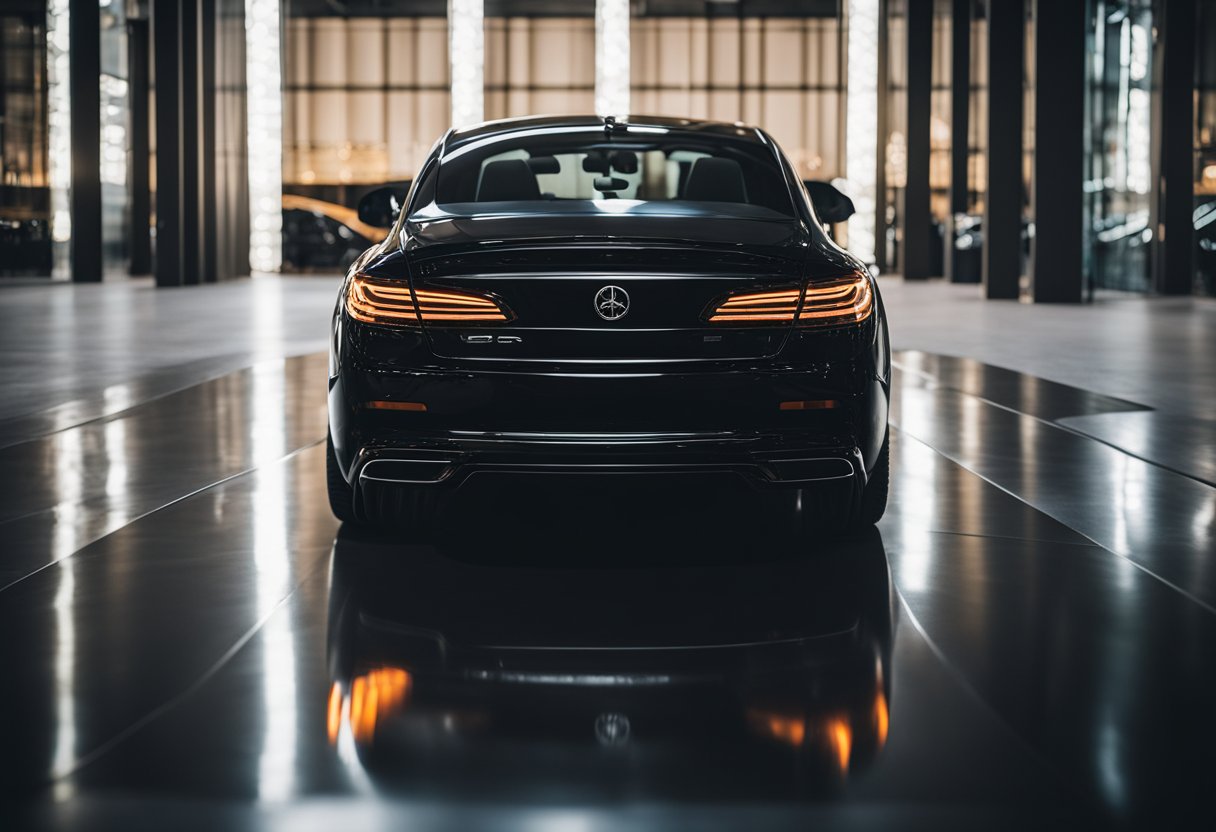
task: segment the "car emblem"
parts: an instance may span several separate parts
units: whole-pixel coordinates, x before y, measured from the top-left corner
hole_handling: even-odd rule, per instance
[[[613,285],[609,285],[600,289],[595,296],[594,302],[595,310],[600,317],[610,321],[617,320],[625,316],[629,308],[629,296],[623,288]]]
[[[596,737],[600,744],[606,746],[617,746],[625,744],[630,738],[631,728],[629,718],[623,714],[609,712],[598,715],[594,724]]]

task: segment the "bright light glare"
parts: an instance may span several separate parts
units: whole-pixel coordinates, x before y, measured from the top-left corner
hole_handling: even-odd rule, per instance
[[[448,0],[449,54],[451,78],[451,108],[452,126],[456,127],[484,122],[484,59],[483,0]]]
[[[282,99],[280,64],[280,0],[245,0],[246,4],[248,152],[250,215],[250,266],[253,271],[275,272],[281,268],[282,256]]]
[[[846,124],[846,171],[850,195],[857,211],[848,222],[849,250],[868,265],[875,261],[876,185],[878,151],[877,118],[879,0],[848,0],[847,77]]]
[[[52,238],[55,244],[66,244],[71,238],[70,186],[71,182],[70,95],[69,77],[70,61],[69,24],[69,0],[49,0],[47,16],[47,45],[49,158],[52,219]],[[67,246],[56,245],[56,262],[66,262],[66,256],[61,259],[59,250]]]
[[[628,116],[630,109],[630,15],[629,0],[596,0],[596,51],[595,108],[598,115]]]

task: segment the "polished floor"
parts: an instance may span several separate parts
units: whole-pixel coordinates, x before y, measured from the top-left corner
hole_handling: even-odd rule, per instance
[[[224,290],[217,315],[208,288],[144,299],[80,301],[61,288],[79,339],[115,352],[74,358],[63,334],[40,334],[62,377],[39,384],[32,357],[12,354],[13,337],[0,332],[0,350],[35,410],[11,405],[0,428],[0,706],[4,714],[0,828],[808,829],[1168,828],[1206,816],[1216,740],[1216,425],[1190,404],[1178,364],[1203,379],[1216,330],[1177,321],[1214,321],[1201,301],[1184,311],[1135,300],[1049,313],[1018,360],[995,362],[1018,320],[1033,321],[1039,308],[990,304],[1002,326],[938,336],[924,315],[959,316],[971,301],[948,287],[893,285],[887,295],[896,347],[893,502],[876,530],[806,545],[794,540],[795,508],[707,482],[671,487],[590,483],[547,491],[489,490],[468,494],[442,518],[436,540],[409,540],[340,529],[325,505],[323,328],[333,285],[257,280]],[[1113,370],[1119,355],[1095,355],[1092,380],[1072,368],[1072,347],[1085,343],[1075,316],[1103,334],[1138,316],[1170,336],[1109,347],[1141,353],[1124,378]],[[157,354],[121,357],[123,334],[102,322],[104,309],[144,334],[168,307],[193,308],[191,330]],[[229,316],[243,293],[264,303],[255,334],[208,333],[208,319]],[[1149,368],[1170,365],[1154,398]]]

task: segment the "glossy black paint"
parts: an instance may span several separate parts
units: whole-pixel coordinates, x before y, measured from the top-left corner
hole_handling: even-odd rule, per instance
[[[340,731],[350,731],[361,762],[380,788],[399,795],[538,801],[558,788],[567,798],[606,799],[627,787],[635,799],[693,798],[705,794],[779,798],[838,794],[848,779],[862,777],[885,744],[889,724],[893,597],[880,535],[874,529],[811,560],[776,558],[760,570],[734,561],[723,543],[738,535],[694,535],[697,555],[648,565],[670,579],[694,582],[678,617],[670,615],[668,580],[624,580],[605,594],[602,554],[622,565],[622,552],[585,551],[577,571],[553,570],[546,549],[520,553],[532,579],[520,595],[498,591],[515,570],[502,561],[497,536],[488,528],[456,530],[437,551],[401,558],[395,543],[346,526],[334,544],[328,614],[328,655],[334,691],[345,699]],[[369,707],[352,688],[383,672],[396,673],[406,686],[360,727],[359,710]],[[723,609],[722,597],[754,593],[769,597],[762,607]],[[477,509],[499,518],[504,513],[482,502]]]
[[[768,155],[789,189],[795,217],[740,205],[730,218],[697,203],[600,200],[512,204],[438,205],[434,183],[447,159],[469,148],[511,138],[604,126],[591,118],[512,120],[449,133],[431,151],[389,239],[365,253],[350,271],[424,288],[471,290],[490,294],[510,308],[514,319],[504,324],[399,328],[359,323],[344,311],[345,282],[333,318],[329,392],[330,431],[338,466],[356,491],[366,462],[421,451],[448,456],[461,476],[446,476],[442,487],[457,485],[479,465],[571,465],[590,470],[616,460],[637,467],[693,464],[741,470],[752,483],[775,484],[773,460],[804,455],[853,460],[853,476],[837,484],[851,495],[863,487],[886,435],[890,353],[885,315],[874,279],[875,312],[860,324],[821,331],[787,326],[710,326],[706,311],[732,291],[789,288],[859,272],[865,267],[830,240],[789,163],[763,131],[731,125],[670,119],[644,119],[616,129],[664,130],[700,142],[749,142]],[[592,306],[596,291],[608,284],[622,287],[632,299],[628,315],[619,321],[602,320]],[[423,402],[427,412],[368,412],[365,403],[379,400]],[[781,401],[835,400],[834,410],[782,411]],[[485,331],[496,337],[484,344],[468,337]]]

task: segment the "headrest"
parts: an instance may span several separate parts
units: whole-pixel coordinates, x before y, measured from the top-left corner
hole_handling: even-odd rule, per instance
[[[537,180],[526,160],[520,159],[508,159],[490,162],[483,168],[477,192],[477,202],[537,200],[542,198]]]
[[[703,157],[696,160],[687,179],[683,198],[689,200],[747,203],[746,187],[741,166],[735,160],[713,157]]]

